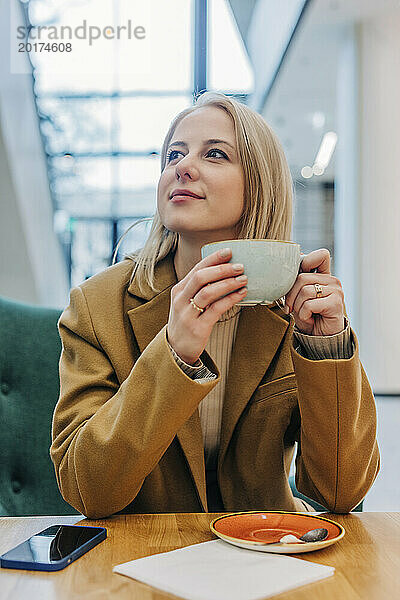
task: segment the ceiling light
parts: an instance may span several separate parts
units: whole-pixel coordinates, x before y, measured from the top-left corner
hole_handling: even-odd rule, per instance
[[[326,171],[325,170],[322,166],[317,163],[315,163],[312,168],[312,171],[314,175],[319,176],[324,175],[322,174]]]
[[[307,179],[312,177],[313,175],[313,171],[312,167],[308,166],[305,166],[301,169],[301,173],[302,177]]]
[[[337,134],[331,131],[326,133],[323,137],[322,141],[315,160],[313,165],[317,165],[325,170],[329,163],[335,148],[337,141]]]

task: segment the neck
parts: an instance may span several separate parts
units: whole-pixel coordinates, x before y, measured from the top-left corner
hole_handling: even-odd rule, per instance
[[[223,232],[219,231],[218,233],[212,232],[208,235],[204,236],[204,231],[202,237],[185,237],[179,234],[177,247],[174,258],[174,265],[176,274],[179,281],[184,278],[187,274],[201,259],[201,248],[203,245],[217,241],[236,239],[236,235],[231,229]]]
[[[178,243],[174,258],[174,265],[178,281],[184,278],[187,274],[201,259],[201,246],[205,244],[196,240],[183,240],[181,236],[179,236]]]

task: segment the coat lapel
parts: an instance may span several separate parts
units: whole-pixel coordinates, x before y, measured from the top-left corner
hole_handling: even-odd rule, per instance
[[[156,266],[155,273],[155,283],[158,288],[163,290],[159,293],[154,293],[147,285],[144,291],[139,291],[134,279],[128,289],[129,293],[143,300],[140,305],[128,311],[128,314],[141,354],[168,321],[170,305],[170,296],[171,288],[177,281],[171,254]],[[204,510],[207,511],[206,488],[203,441],[199,413],[197,409],[190,418],[179,430],[177,436],[187,461]]]
[[[281,311],[276,307],[270,308],[258,305],[254,307],[244,307],[241,312],[234,344],[232,351],[225,392],[222,421],[221,437],[218,464],[219,470],[223,462],[227,448],[237,422],[244,409],[268,368],[289,326],[289,322],[277,313]]]

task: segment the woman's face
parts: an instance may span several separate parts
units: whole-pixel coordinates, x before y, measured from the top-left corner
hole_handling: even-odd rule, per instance
[[[167,229],[180,233],[184,237],[195,238],[205,242],[236,238],[236,225],[243,211],[244,185],[243,173],[236,146],[233,120],[224,110],[210,106],[200,108],[183,119],[177,126],[167,150],[167,162],[158,184],[157,197],[158,209],[162,222]],[[199,197],[187,195],[192,193]]]

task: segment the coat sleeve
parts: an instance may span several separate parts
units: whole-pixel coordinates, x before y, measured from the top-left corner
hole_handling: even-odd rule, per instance
[[[354,348],[353,356],[348,359],[339,359],[311,360],[303,357],[292,348],[292,358],[296,374],[301,422],[296,464],[296,485],[299,491],[336,513],[347,513],[360,503],[367,493],[375,479],[379,469],[379,453],[376,437],[376,411],[374,397],[366,375],[359,359],[358,341],[353,331],[351,331]]]
[[[100,518],[120,511],[136,497],[146,476],[152,471],[181,427],[191,416],[200,402],[221,378],[199,383],[187,376],[177,364],[168,346],[165,325],[148,345],[133,366],[126,380],[119,384],[111,362],[97,340],[84,294],[79,287],[71,291],[71,303],[60,317],[59,330],[62,342],[62,352],[60,362],[60,396],[53,415],[51,455],[60,491],[67,502],[90,518]]]

